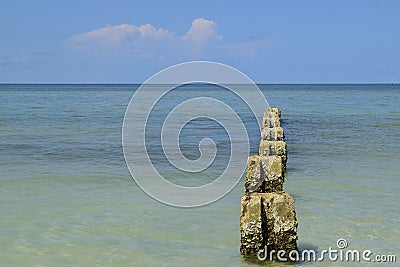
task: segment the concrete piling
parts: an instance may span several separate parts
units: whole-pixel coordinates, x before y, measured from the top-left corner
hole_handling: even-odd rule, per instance
[[[287,153],[284,132],[281,126],[281,110],[278,108],[270,108],[264,113],[260,141],[259,154],[249,157],[246,171],[245,194],[241,200],[241,212],[240,221],[241,243],[240,252],[244,255],[248,255],[257,256],[260,251],[265,249],[278,251],[279,250],[284,250],[286,254],[293,250],[297,250],[297,222],[294,204],[294,200],[288,193],[283,191],[283,184],[285,180]]]

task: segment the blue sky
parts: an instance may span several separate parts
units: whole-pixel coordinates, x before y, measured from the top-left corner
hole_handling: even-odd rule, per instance
[[[140,83],[156,72],[171,65],[192,60],[212,60],[230,65],[245,73],[257,83],[388,83],[393,79],[400,82],[400,14],[400,1],[252,1],[248,3],[234,4],[228,1],[43,1],[2,1],[0,12],[0,83]]]

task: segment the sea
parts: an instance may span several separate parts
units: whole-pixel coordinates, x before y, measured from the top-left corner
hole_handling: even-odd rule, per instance
[[[139,85],[131,84],[0,84],[0,266],[323,266],[397,266],[392,262],[380,263],[376,262],[335,260],[325,257],[323,261],[288,263],[276,261],[268,262],[240,256],[240,200],[244,192],[244,178],[225,196],[214,202],[200,207],[184,208],[167,205],[149,196],[132,177],[126,164],[122,144],[122,127],[127,106]],[[400,193],[400,85],[382,84],[259,84],[260,88],[271,107],[281,108],[288,152],[287,172],[284,190],[294,197],[298,226],[298,245],[300,251],[313,250],[319,253],[330,248],[338,250],[337,241],[345,238],[347,249],[372,252],[370,258],[374,260],[376,255],[395,255],[400,262]],[[213,139],[218,149],[212,170],[207,169],[205,175],[188,173],[174,169],[163,155],[159,140],[160,128],[168,113],[181,102],[193,97],[202,96],[219,99],[238,113],[247,127],[251,154],[256,154],[260,136],[259,129],[245,104],[228,90],[211,85],[181,87],[164,96],[148,121],[148,148],[152,162],[170,182],[184,186],[198,186],[213,182],[229,161],[230,141],[222,125],[203,118],[192,121],[182,129],[181,151],[186,158],[195,159],[200,156],[199,143],[204,137]]]

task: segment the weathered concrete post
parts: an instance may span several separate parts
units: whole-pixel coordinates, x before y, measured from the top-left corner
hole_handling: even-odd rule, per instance
[[[284,141],[284,132],[281,126],[281,110],[278,108],[269,108],[264,114],[260,140],[259,155],[251,156],[248,159],[245,186],[245,194],[241,200],[241,213],[240,220],[241,242],[240,252],[244,255],[250,255],[257,256],[260,250],[268,249],[268,251],[275,251],[284,250],[286,255],[293,250],[297,250],[297,222],[294,204],[294,199],[287,193],[283,191],[283,185],[285,178],[287,155],[286,144]]]

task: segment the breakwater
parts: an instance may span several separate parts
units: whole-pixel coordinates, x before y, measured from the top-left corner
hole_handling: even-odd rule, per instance
[[[283,185],[285,180],[287,156],[287,150],[285,140],[284,131],[281,125],[281,110],[278,108],[268,108],[263,117],[259,151],[258,155],[250,156],[248,159],[245,184],[245,193],[241,200],[241,212],[240,221],[241,243],[240,250],[241,254],[256,256],[267,248],[269,252],[283,250],[286,254],[293,250],[297,250],[297,222],[294,203],[294,199],[287,192],[283,191]]]

